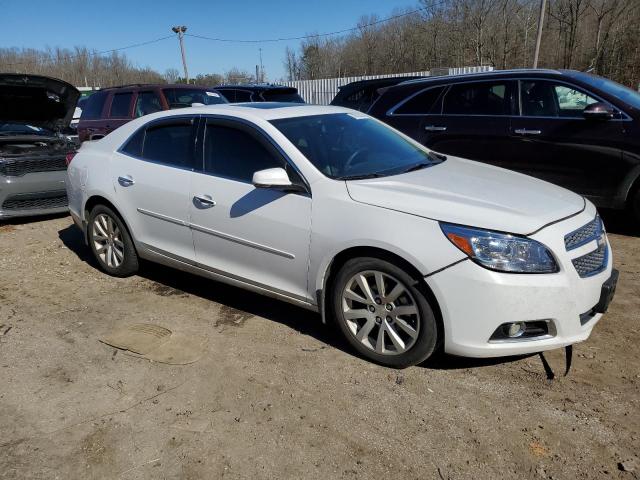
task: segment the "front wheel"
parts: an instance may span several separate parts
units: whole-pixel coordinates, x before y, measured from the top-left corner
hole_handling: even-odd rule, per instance
[[[91,250],[101,269],[112,276],[125,277],[134,274],[138,269],[138,257],[130,235],[126,227],[120,217],[108,207],[103,205],[98,205],[91,211],[88,222],[88,239]]]
[[[438,341],[438,332],[436,320],[432,309],[426,297],[418,287],[416,280],[396,265],[387,261],[375,258],[357,258],[347,261],[337,274],[331,294],[335,317],[341,330],[351,345],[362,355],[376,362],[390,367],[401,368],[417,364],[425,360],[433,353]]]

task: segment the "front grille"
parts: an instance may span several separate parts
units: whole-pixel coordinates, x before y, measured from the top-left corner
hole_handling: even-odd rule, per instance
[[[591,222],[568,234],[564,238],[565,246],[567,251],[577,248],[599,238],[604,233],[604,228],[601,220],[599,216],[596,216]]]
[[[68,205],[67,195],[66,192],[46,192],[39,194],[28,194],[16,195],[6,198],[2,205],[2,209],[6,211],[26,210],[49,209],[64,207]]]
[[[605,269],[607,265],[608,249],[606,241],[603,241],[597,249],[587,254],[572,260],[574,266],[580,277],[588,277],[599,273]]]
[[[5,159],[0,162],[0,175],[7,176],[22,176],[29,173],[66,170],[66,166],[65,155],[56,156],[36,157],[13,159]]]

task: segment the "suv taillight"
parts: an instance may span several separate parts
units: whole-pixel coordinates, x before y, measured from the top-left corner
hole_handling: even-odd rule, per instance
[[[66,165],[69,166],[69,165],[77,153],[77,151],[67,152],[65,159]]]

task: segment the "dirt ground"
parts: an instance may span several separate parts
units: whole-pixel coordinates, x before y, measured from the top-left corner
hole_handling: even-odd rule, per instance
[[[621,273],[616,299],[588,341],[575,347],[573,371],[562,378],[563,352],[550,352],[546,356],[558,377],[548,381],[538,356],[484,361],[441,356],[424,365],[400,371],[383,368],[356,357],[332,330],[322,325],[316,314],[241,290],[157,266],[145,265],[139,277],[114,279],[97,271],[69,217],[24,220],[0,225],[0,479],[121,479],[312,478],[487,479],[493,478],[640,479],[640,333],[640,237],[627,231],[624,218],[607,219],[617,267]],[[184,366],[167,365],[132,357],[97,341],[115,326],[150,321],[206,340],[206,352],[200,361]]]

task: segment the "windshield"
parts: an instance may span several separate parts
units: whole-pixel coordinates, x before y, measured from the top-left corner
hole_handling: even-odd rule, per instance
[[[211,90],[201,89],[177,88],[175,89],[164,89],[163,91],[169,105],[170,109],[183,108],[192,106],[192,103],[200,103],[206,105],[228,103],[224,97],[218,92]]]
[[[52,134],[53,132],[47,129],[40,127],[19,123],[0,123],[0,135],[4,136],[11,135],[42,135],[47,136]]]
[[[304,103],[305,103],[300,95],[294,91],[280,90],[267,90],[262,93],[262,95],[265,101],[274,102]]]
[[[592,75],[581,75],[580,79],[610,94],[611,95],[619,98],[636,109],[640,109],[640,93],[633,90],[625,86],[611,80],[605,78]]]
[[[365,116],[347,113],[336,113],[274,120],[270,122],[291,141],[322,173],[331,178],[344,180],[392,175],[430,166],[443,160],[415,145],[388,127],[375,120]]]

